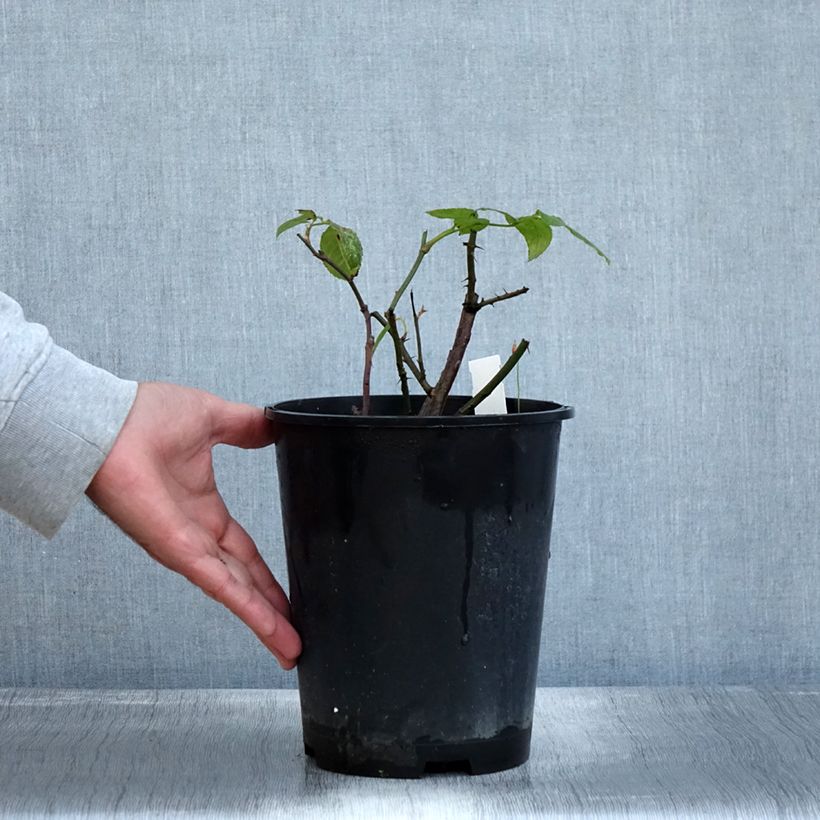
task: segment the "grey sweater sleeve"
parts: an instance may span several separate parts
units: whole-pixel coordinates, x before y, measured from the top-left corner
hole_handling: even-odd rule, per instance
[[[121,379],[76,357],[54,343],[44,325],[26,322],[19,304],[0,291],[0,508],[12,514],[47,538],[53,537],[81,497],[110,450],[132,406],[138,383]]]

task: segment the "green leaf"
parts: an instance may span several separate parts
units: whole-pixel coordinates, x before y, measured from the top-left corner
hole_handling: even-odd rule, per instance
[[[466,234],[473,231],[477,232],[482,230],[489,224],[490,220],[479,217],[476,211],[472,209],[462,208],[451,208],[428,211],[427,213],[437,218],[448,219],[452,219],[456,228],[458,229],[459,234]]]
[[[359,238],[352,229],[332,223],[322,233],[320,244],[320,251],[332,261],[339,270],[323,261],[325,266],[331,274],[340,279],[352,279],[358,274],[362,259],[362,248]]]
[[[563,225],[572,235],[590,247],[610,265],[610,258],[598,248],[589,240],[577,231],[568,225]]]
[[[473,231],[478,232],[482,230],[489,224],[490,220],[474,216],[473,217],[460,220],[455,220],[455,224],[461,235],[469,233]]]
[[[536,214],[520,217],[513,223],[515,228],[525,239],[528,249],[528,261],[532,261],[543,253],[549,245],[552,239],[552,228]]]
[[[575,237],[590,247],[610,265],[611,261],[608,256],[604,253],[588,239],[566,223],[559,217],[549,215],[545,214],[539,210],[535,212],[543,221],[550,225],[564,227]]]
[[[549,225],[553,227],[561,227],[565,226],[564,221],[559,217],[551,215],[546,214],[539,210],[537,210],[536,215]]]
[[[428,211],[428,214],[436,218],[457,220],[477,217],[475,210],[466,208],[447,208]]]
[[[502,214],[510,225],[514,225],[517,220],[510,214],[502,210],[494,208],[479,208],[478,211],[491,211],[497,213]]]
[[[277,228],[276,237],[277,238],[283,233],[292,228],[316,218],[315,212],[301,209],[297,212],[301,214],[284,222]]]

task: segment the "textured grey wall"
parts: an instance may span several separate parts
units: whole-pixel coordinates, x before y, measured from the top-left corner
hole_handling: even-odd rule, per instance
[[[358,228],[365,246],[364,288],[373,304],[384,305],[414,256],[426,209],[464,203],[559,212],[607,249],[615,263],[607,270],[590,250],[561,235],[544,258],[526,267],[519,242],[505,234],[487,235],[478,270],[486,291],[530,283],[530,294],[480,317],[472,354],[500,353],[522,334],[533,341],[522,375],[524,394],[575,404],[578,417],[565,425],[544,628],[541,684],[820,681],[820,524],[817,513],[820,375],[818,252],[818,4],[805,2],[449,2],[105,2],[5,1],[1,6],[0,283],[68,349],[127,378],[173,380],[257,404],[303,395],[355,391],[359,377],[359,321],[348,292],[318,269],[292,236],[274,243],[272,226],[296,207],[314,207]],[[181,686],[274,686],[295,684],[227,612],[149,559],[84,502],[54,541],[44,542],[7,517],[0,520],[0,685]],[[273,450],[249,453],[221,449],[216,460],[224,496],[285,580]],[[418,279],[429,350],[446,351],[457,313],[462,248],[438,248]],[[375,377],[379,391],[393,391],[389,356],[382,356]]]

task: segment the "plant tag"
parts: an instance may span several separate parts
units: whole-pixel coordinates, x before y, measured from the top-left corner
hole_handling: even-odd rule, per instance
[[[474,396],[496,375],[501,368],[501,360],[499,354],[468,361],[472,382],[472,395]],[[478,404],[474,410],[475,414],[503,414],[507,412],[504,386],[502,380],[490,394]]]

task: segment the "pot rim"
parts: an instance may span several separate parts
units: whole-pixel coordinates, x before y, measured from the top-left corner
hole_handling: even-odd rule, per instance
[[[345,403],[351,406],[361,402],[361,395],[348,396],[325,396],[286,400],[265,407],[265,417],[280,423],[315,426],[331,426],[419,428],[482,427],[516,426],[553,423],[573,418],[575,414],[574,407],[549,401],[520,398],[522,412],[509,412],[505,414],[451,415],[420,417],[416,415],[363,415],[323,412],[321,404],[328,401]],[[393,394],[371,395],[371,400],[401,400],[400,396]],[[459,406],[468,400],[471,396],[451,395],[448,401]],[[507,397],[508,408],[517,406],[518,399]],[[414,395],[410,397],[416,404],[425,398],[420,395]]]

